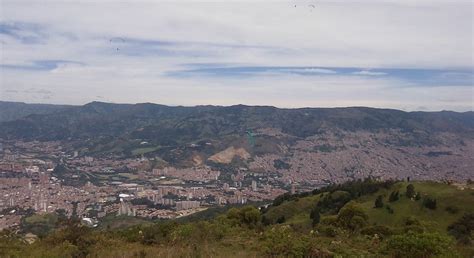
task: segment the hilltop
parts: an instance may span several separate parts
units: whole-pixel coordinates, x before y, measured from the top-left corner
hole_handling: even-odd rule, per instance
[[[20,102],[10,102],[0,101],[0,122],[12,121],[26,117],[30,115],[37,114],[48,114],[67,109],[72,106],[64,105],[40,104],[28,104]]]
[[[2,232],[0,256],[42,257],[116,257],[186,257],[190,256],[237,257],[277,257],[281,256],[306,257],[360,256],[371,257],[430,257],[434,256],[471,257],[474,253],[472,246],[472,233],[474,229],[474,185],[453,185],[431,182],[405,182],[364,180],[329,186],[318,190],[294,195],[286,194],[276,199],[273,204],[260,210],[250,205],[218,213],[211,218],[199,219],[199,213],[191,222],[175,221],[162,221],[118,229],[93,230],[67,221],[58,224],[60,228],[30,245],[23,243],[20,235]],[[381,204],[377,202],[378,197],[382,200]]]

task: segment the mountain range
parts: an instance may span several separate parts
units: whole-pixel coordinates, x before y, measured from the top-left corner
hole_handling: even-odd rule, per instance
[[[336,108],[313,108],[283,109],[267,106],[197,106],[193,107],[169,106],[148,103],[138,104],[118,104],[94,102],[81,106],[32,105],[28,104],[1,102],[0,138],[7,141],[63,141],[66,147],[78,150],[81,155],[100,156],[109,155],[158,157],[170,166],[220,165],[245,167],[258,172],[277,172],[290,180],[297,181],[343,180],[365,176],[392,177],[414,176],[419,178],[454,179],[466,179],[474,168],[474,112],[405,112],[397,110],[360,107]]]

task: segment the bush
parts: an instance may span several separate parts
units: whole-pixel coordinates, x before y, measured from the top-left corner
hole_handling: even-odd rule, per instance
[[[326,225],[331,225],[336,226],[338,224],[338,220],[337,215],[333,215],[329,216],[325,216],[321,219],[320,223]]]
[[[305,237],[300,236],[294,233],[289,226],[277,226],[268,230],[264,233],[261,246],[264,254],[271,257],[303,257],[307,256],[310,251],[310,244],[309,240]]]
[[[349,229],[353,231],[362,228],[366,224],[368,219],[368,215],[365,212],[362,207],[358,206],[356,203],[352,202],[346,205],[342,208],[338,214],[337,219],[337,223],[342,227]]]
[[[281,215],[276,221],[277,224],[281,224],[286,222],[286,219],[284,215]]]
[[[408,217],[407,216],[404,220],[405,227],[406,226],[416,225],[420,226],[421,224],[421,222],[416,218],[412,216]]]
[[[459,208],[458,208],[454,206],[448,205],[450,206],[448,206],[444,209],[451,214],[457,214],[459,212]]]
[[[433,210],[437,208],[437,203],[436,199],[428,197],[426,197],[423,201],[423,206],[429,209],[432,209]]]
[[[389,253],[394,257],[429,257],[437,255],[448,254],[453,254],[449,252],[451,251],[452,243],[450,239],[437,233],[410,233],[412,232],[400,235],[396,235],[389,239],[386,245],[385,250]]]
[[[448,227],[448,232],[457,239],[460,243],[465,244],[470,244],[472,241],[472,233],[474,230],[474,213],[470,213],[466,214]]]
[[[324,236],[329,237],[336,237],[338,233],[338,229],[334,226],[330,225],[319,225],[317,228],[318,232]]]
[[[390,236],[394,234],[394,230],[389,227],[381,225],[376,225],[374,226],[370,226],[366,227],[361,230],[361,234],[372,236],[377,235],[382,238]]]
[[[231,224],[236,225],[245,225],[250,227],[254,227],[260,222],[261,218],[260,212],[256,207],[252,206],[249,205],[239,209],[235,208],[230,209],[227,213],[226,217],[231,221]]]
[[[425,229],[420,225],[408,225],[403,228],[403,232],[408,233],[412,232],[413,233],[421,233],[425,232]]]
[[[394,209],[389,205],[387,205],[386,208],[389,214],[393,214],[394,213]]]
[[[415,200],[417,201],[421,199],[421,195],[418,191],[415,196]]]

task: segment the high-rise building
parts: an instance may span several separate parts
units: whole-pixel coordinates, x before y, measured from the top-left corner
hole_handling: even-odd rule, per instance
[[[257,182],[254,180],[253,179],[251,185],[252,191],[257,191]]]
[[[176,210],[183,210],[196,208],[200,207],[200,202],[198,201],[180,201],[176,202]]]
[[[123,215],[128,216],[136,216],[136,210],[126,201],[122,199],[120,201],[120,205],[119,209],[117,213],[117,216]]]

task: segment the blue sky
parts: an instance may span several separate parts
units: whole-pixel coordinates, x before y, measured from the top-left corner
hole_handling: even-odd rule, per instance
[[[232,104],[271,105],[282,107],[314,107],[365,106],[411,110],[449,110],[464,111],[473,110],[473,7],[471,1],[458,0],[450,1],[373,1],[369,0],[351,1],[324,0],[316,1],[185,1],[134,1],[118,3],[106,0],[77,2],[53,1],[0,0],[2,11],[0,15],[0,100],[41,103],[82,104],[92,101],[105,101],[125,103],[150,102],[172,105]],[[308,7],[316,2],[316,8]]]

